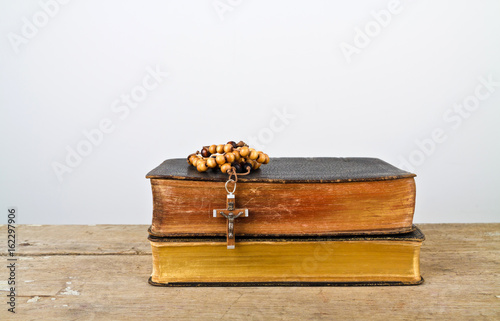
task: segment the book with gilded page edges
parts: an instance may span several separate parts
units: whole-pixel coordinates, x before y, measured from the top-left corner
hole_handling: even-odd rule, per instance
[[[247,176],[238,177],[237,206],[247,208],[249,212],[248,217],[239,220],[234,227],[236,235],[252,237],[266,235],[270,237],[296,236],[386,234],[411,232],[415,203],[415,174],[401,170],[379,159],[373,158],[271,158],[269,164]],[[192,166],[188,166],[185,159],[169,159],[146,175],[151,181],[153,196],[153,219],[149,234],[156,236],[224,236],[226,232],[224,220],[214,219],[211,214],[213,209],[224,207],[226,193],[224,186],[228,176],[222,173],[210,172],[200,173]]]
[[[415,175],[397,168],[381,160],[373,158],[272,158],[268,165],[245,176],[239,176],[235,194],[228,193],[224,186],[229,176],[219,172],[199,172],[184,159],[169,159],[148,173],[153,193],[153,218],[149,233],[153,256],[153,271],[149,284],[167,286],[256,285],[403,285],[420,284],[419,255],[424,235],[412,224],[415,204]]]
[[[420,275],[419,262],[420,247],[425,236],[416,227],[412,232],[398,235],[362,236],[342,236],[307,238],[237,238],[237,244],[234,250],[227,250],[224,238],[157,238],[150,235],[153,257],[153,272],[149,281],[151,285],[174,286],[249,286],[276,285],[280,286],[349,285],[416,285],[424,282]]]

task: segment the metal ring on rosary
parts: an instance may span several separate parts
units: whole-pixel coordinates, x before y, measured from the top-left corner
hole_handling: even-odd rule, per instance
[[[236,188],[236,184],[235,180],[231,179],[227,180],[225,184],[225,188],[227,192],[227,193],[232,194],[235,192]],[[231,191],[228,190],[228,183],[230,183],[231,182],[235,183],[234,184],[233,190]]]

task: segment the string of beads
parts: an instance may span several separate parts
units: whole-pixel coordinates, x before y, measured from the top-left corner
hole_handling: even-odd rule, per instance
[[[218,167],[223,173],[227,173],[233,166],[237,173],[249,172],[257,169],[263,164],[269,163],[269,156],[261,151],[258,151],[250,147],[242,141],[236,144],[233,140],[225,144],[204,146],[201,151],[191,154],[187,158],[187,162],[195,167],[200,172],[204,172],[210,169],[216,170]]]

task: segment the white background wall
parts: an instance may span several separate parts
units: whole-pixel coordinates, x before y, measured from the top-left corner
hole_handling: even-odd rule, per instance
[[[500,1],[318,1],[211,0],[197,1],[77,1],[0,1],[0,207],[4,223],[8,206],[17,206],[22,224],[51,224],[150,223],[152,206],[151,189],[144,175],[166,158],[184,157],[203,145],[256,137],[254,141],[272,156],[373,156],[418,173],[416,222],[500,222],[499,180],[500,96]],[[87,153],[81,160],[68,156],[68,149]],[[158,80],[150,78],[148,69],[159,69]],[[101,136],[95,134],[101,123],[109,131]],[[94,133],[94,143],[89,142],[84,132]],[[131,95],[131,109],[122,99]],[[280,121],[278,113],[294,115]],[[59,178],[53,166],[59,166]]]

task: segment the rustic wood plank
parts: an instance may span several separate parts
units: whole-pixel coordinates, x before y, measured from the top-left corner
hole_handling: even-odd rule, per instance
[[[23,236],[35,244],[22,249],[24,256],[19,259],[18,277],[20,281],[17,311],[15,317],[6,311],[8,305],[0,304],[0,320],[7,320],[175,320],[211,319],[230,320],[340,319],[411,320],[438,319],[477,320],[492,320],[500,318],[500,224],[420,224],[427,238],[421,252],[421,270],[426,281],[423,285],[408,287],[309,287],[299,288],[274,287],[228,288],[172,288],[152,287],[146,283],[151,270],[151,258],[148,253],[145,226],[97,226],[68,227],[64,226],[22,227]],[[43,244],[59,241],[48,250],[43,249]],[[6,240],[5,225],[0,230],[0,239]],[[67,232],[75,228],[80,231],[75,234]],[[85,237],[85,230],[94,232]],[[67,235],[62,241],[58,235]],[[0,290],[5,290],[5,285],[1,285]],[[135,252],[133,246],[141,251]]]
[[[94,254],[99,255],[122,254],[138,254],[151,255],[151,249],[147,239],[148,235],[148,225],[19,225],[17,228],[17,254],[21,256],[48,255],[52,255],[56,254],[61,255],[85,255]],[[6,239],[7,228],[6,225],[0,225],[0,239]],[[7,250],[7,246],[6,242],[0,242],[0,255],[6,255]]]

